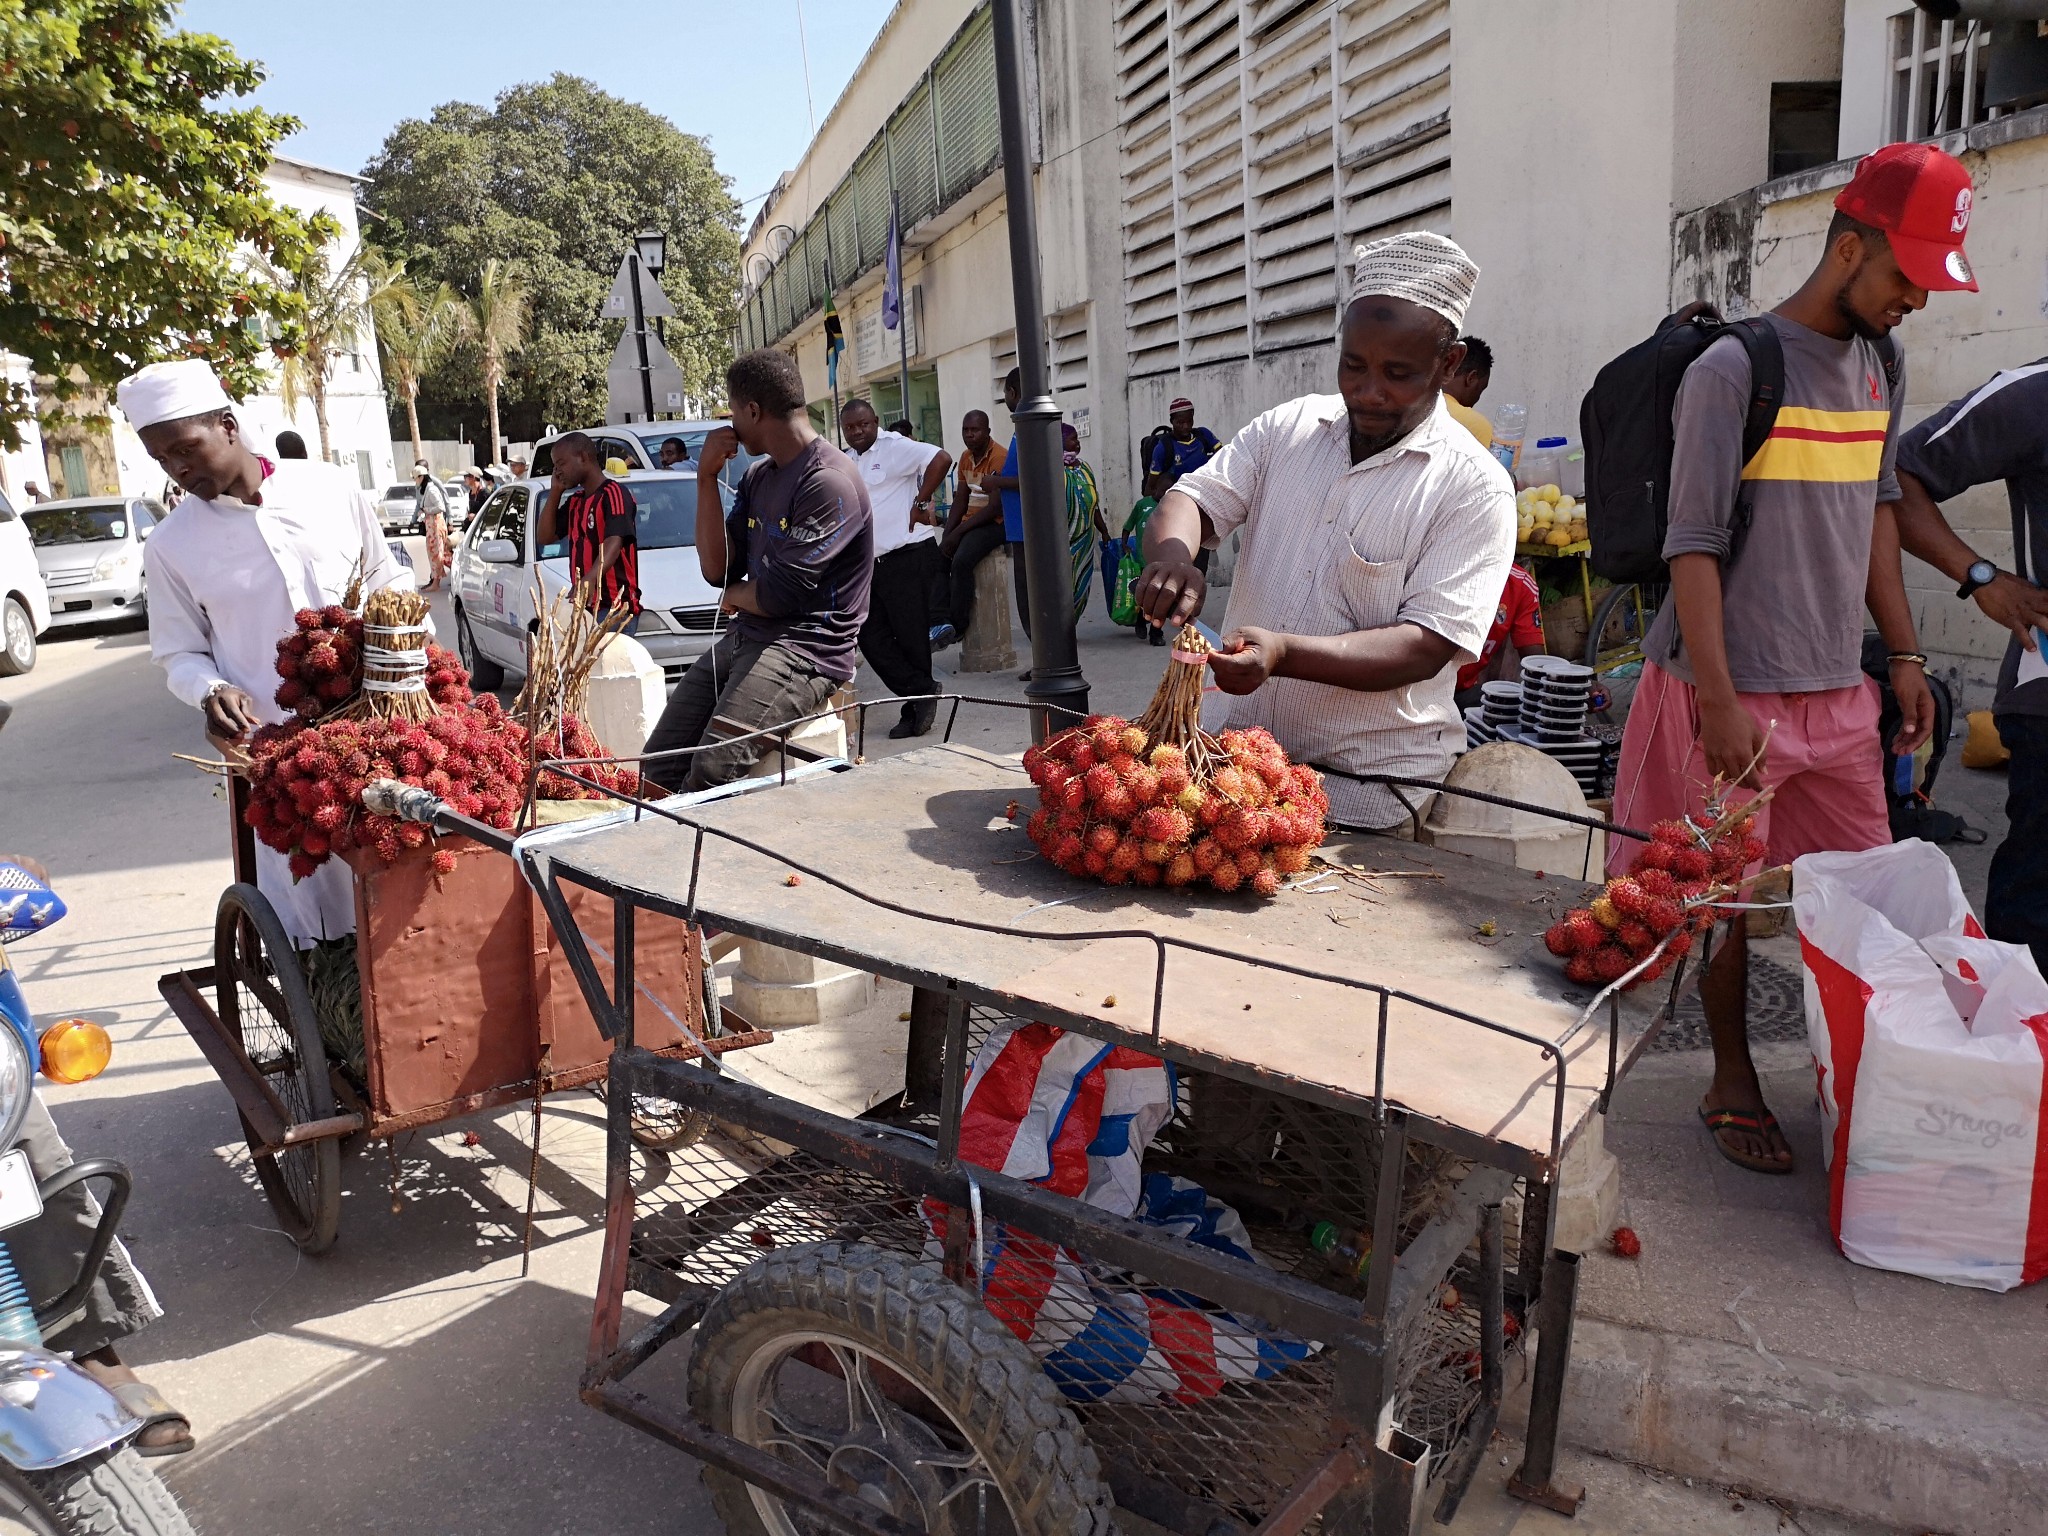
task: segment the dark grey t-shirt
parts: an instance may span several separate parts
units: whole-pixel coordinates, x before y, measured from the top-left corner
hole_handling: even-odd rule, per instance
[[[765,455],[755,460],[742,478],[726,523],[728,580],[750,579],[763,614],[741,613],[733,630],[744,638],[785,646],[809,662],[822,676],[842,682],[855,676],[857,639],[868,612],[874,555],[871,510],[857,464],[823,437],[816,437],[785,466]]]
[[[1710,346],[1687,370],[1674,406],[1674,448],[1665,557],[1702,552],[1722,558],[1725,647],[1732,680],[1739,692],[1808,692],[1860,683],[1866,588],[1875,506],[1900,496],[1893,464],[1903,397],[1903,361],[1894,364],[1899,386],[1893,390],[1875,344],[1861,339],[1835,340],[1774,314],[1767,317],[1781,339],[1785,368],[1783,403],[1770,437],[1747,465],[1742,462],[1742,434],[1752,387],[1748,355],[1732,336]],[[1689,655],[1676,639],[1675,603],[1667,600],[1646,638],[1645,655],[1686,682],[1695,682]],[[1733,558],[1729,559],[1738,493],[1752,493],[1752,522]]]
[[[2011,509],[2017,574],[2038,584],[2048,580],[2048,358],[2025,366],[2001,371],[1974,392],[1948,404],[1901,437],[1897,466],[1918,478],[1936,501],[1948,500],[1973,485],[2004,479]],[[2014,686],[2022,647],[2015,636],[2009,643],[2000,669],[1995,706],[1997,714],[2048,715],[2048,678]]]

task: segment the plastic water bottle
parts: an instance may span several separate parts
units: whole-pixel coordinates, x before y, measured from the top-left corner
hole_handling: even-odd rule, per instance
[[[1523,405],[1510,403],[1500,406],[1493,418],[1494,425],[1492,452],[1512,475],[1520,454],[1527,427],[1527,408]]]
[[[1325,1220],[1316,1223],[1309,1235],[1310,1245],[1336,1274],[1354,1280],[1364,1278],[1369,1271],[1373,1244],[1369,1234],[1340,1228],[1332,1222]]]
[[[1567,439],[1561,436],[1539,438],[1535,446],[1521,454],[1518,468],[1515,473],[1517,488],[1527,488],[1558,484],[1564,471],[1564,455]]]

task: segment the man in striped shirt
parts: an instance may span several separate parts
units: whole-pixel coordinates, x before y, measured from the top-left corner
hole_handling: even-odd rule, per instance
[[[602,619],[621,606],[636,617],[641,610],[637,573],[637,507],[626,487],[605,473],[593,440],[578,430],[560,437],[553,446],[554,477],[537,527],[540,545],[566,539],[571,577],[579,602]]]
[[[1901,571],[1895,451],[1903,402],[1903,366],[1890,333],[1935,290],[1975,289],[1962,247],[1973,195],[1968,174],[1956,160],[1925,144],[1892,144],[1865,158],[1838,196],[1819,262],[1799,289],[1765,317],[1783,350],[1782,402],[1765,443],[1745,461],[1742,435],[1754,386],[1747,353],[1733,336],[1714,342],[1688,368],[1675,399],[1667,538],[1671,594],[1644,638],[1645,664],[1625,728],[1614,800],[1615,821],[1638,829],[1698,811],[1713,782],[1773,791],[1756,818],[1772,866],[1818,851],[1854,852],[1890,843],[1876,687],[1861,669],[1866,610],[1890,652],[1889,677],[1903,716],[1892,750],[1906,756],[1929,737],[1935,713]],[[1764,1098],[1748,1046],[1746,917],[1736,911],[1699,984],[1715,1065],[1698,1113],[1723,1157],[1754,1172],[1789,1174],[1794,1156]],[[1610,839],[1609,874],[1622,873],[1636,849]]]
[[[1505,469],[1443,409],[1441,390],[1464,359],[1458,336],[1478,270],[1462,250],[1441,236],[1417,231],[1360,247],[1338,344],[1338,394],[1305,396],[1259,415],[1206,463],[1168,489],[1149,522],[1138,603],[1153,624],[1177,626],[1201,611],[1207,587],[1194,555],[1240,527],[1243,535],[1213,675],[1226,700],[1218,726],[1265,726],[1297,760],[1348,773],[1441,779],[1465,743],[1453,696],[1456,664],[1477,659],[1497,610],[1514,552],[1514,491]],[[1326,782],[1335,819],[1353,825],[1402,833],[1419,794],[1332,777]]]

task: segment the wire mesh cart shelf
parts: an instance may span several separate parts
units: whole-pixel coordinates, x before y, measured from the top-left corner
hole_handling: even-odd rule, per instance
[[[1631,994],[1575,989],[1541,948],[1550,911],[1583,899],[1583,885],[1383,837],[1336,838],[1322,852],[1336,871],[1271,898],[1084,885],[1031,858],[1014,805],[1030,791],[1017,759],[943,743],[861,767],[831,763],[652,807],[631,819],[500,842],[519,858],[611,1051],[605,1241],[582,1394],[589,1403],[703,1460],[717,1510],[733,1532],[1105,1532],[1117,1507],[1178,1533],[1409,1532],[1426,1511],[1448,1520],[1492,1437],[1508,1358],[1538,1333],[1524,1494],[1569,1509],[1575,1496],[1551,1476],[1573,1305],[1574,1260],[1551,1250],[1552,1196],[1561,1158],[1666,1016],[1679,983]],[[633,973],[637,934],[672,918],[870,971],[912,986],[904,1092],[853,1118],[753,1084],[742,1056],[662,1057],[642,1043],[651,1024]],[[1172,1106],[1144,1154],[1144,1169],[1241,1218],[1234,1249],[1079,1200],[962,1155],[969,1073],[996,1031],[1048,1026],[1168,1066]],[[651,1151],[633,1139],[633,1105],[666,1100],[714,1129],[689,1145]],[[693,1328],[686,1390],[656,1394],[634,1376]],[[1339,1269],[1309,1234],[1320,1226],[1353,1234],[1371,1260]],[[421,791],[392,803],[444,832],[475,831]],[[600,940],[577,925],[609,916]]]

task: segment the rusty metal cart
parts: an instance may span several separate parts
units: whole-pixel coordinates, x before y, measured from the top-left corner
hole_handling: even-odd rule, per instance
[[[304,972],[281,921],[256,885],[254,841],[244,819],[250,789],[245,776],[227,773],[234,879],[218,903],[213,965],[161,976],[158,989],[226,1086],[240,1116],[258,1181],[287,1235],[306,1253],[323,1252],[336,1238],[340,1208],[340,1158],[344,1149],[482,1110],[604,1080],[611,1046],[584,1006],[564,955],[518,872],[493,850],[460,835],[439,840],[457,856],[454,872],[436,877],[424,847],[386,867],[370,855],[356,860],[357,971],[363,1003],[364,1073],[357,1081],[329,1060]],[[646,1021],[646,1044],[673,1057],[745,1047],[772,1038],[744,1027],[714,1031],[705,1024],[700,947],[694,932],[671,920],[643,938],[637,969],[688,1025],[688,1032],[657,1018]],[[652,1131],[643,1117],[642,1139],[676,1134],[679,1122]]]
[[[612,1042],[604,1251],[582,1395],[594,1406],[702,1459],[717,1509],[732,1532],[1108,1532],[1112,1503],[1177,1533],[1408,1532],[1428,1497],[1447,1520],[1489,1441],[1524,1323],[1540,1330],[1522,1494],[1569,1511],[1578,1495],[1552,1476],[1569,1339],[1576,1263],[1549,1242],[1559,1162],[1666,1013],[1678,989],[1597,997],[1568,985],[1540,945],[1547,907],[1584,899],[1582,885],[1378,837],[1334,841],[1325,854],[1353,871],[1263,902],[1202,892],[1084,886],[1031,859],[1012,803],[1031,795],[1017,759],[939,744],[868,766],[826,765],[516,849],[600,1028]],[[1182,1085],[1145,1168],[1185,1175],[1239,1210],[1263,1262],[1247,1262],[962,1159],[963,1085],[980,1039],[1004,1021],[1039,1021],[1170,1061]],[[745,1058],[682,1061],[651,1051],[633,963],[648,923],[701,923],[911,984],[905,1094],[853,1120],[751,1084]],[[1182,1357],[1173,1393],[1059,1389],[1043,1344],[1048,1296],[1079,1294],[1163,1306],[1131,1349]],[[1193,1320],[1294,1361],[1258,1380],[1223,1380],[1167,1332]],[[632,1140],[630,1102],[658,1098],[710,1117],[720,1130],[689,1148],[652,1154]],[[1368,1231],[1375,1256],[1363,1279],[1339,1278],[1306,1239],[1316,1220]],[[693,1327],[687,1387],[657,1396],[639,1373]],[[387,802],[450,833],[468,828],[427,794]],[[1038,1256],[999,1295],[984,1245]],[[625,1305],[630,1289],[660,1309],[644,1322]],[[577,926],[604,912],[601,941]]]

